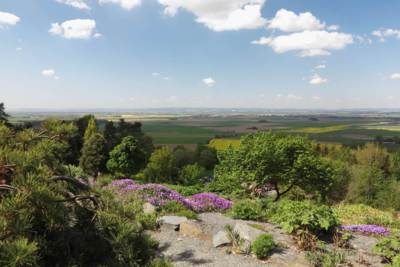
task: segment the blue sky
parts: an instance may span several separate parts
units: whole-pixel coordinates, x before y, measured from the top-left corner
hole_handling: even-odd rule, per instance
[[[400,96],[400,1],[396,0],[310,0],[304,1],[272,0],[39,0],[0,0],[0,102],[5,102],[9,108],[44,108],[57,109],[190,107],[267,108],[399,108]]]

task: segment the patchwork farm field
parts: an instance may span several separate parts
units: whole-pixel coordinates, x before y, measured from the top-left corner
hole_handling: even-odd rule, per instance
[[[295,115],[280,115],[270,114],[266,115],[250,114],[185,114],[159,113],[155,114],[95,113],[96,117],[102,125],[106,121],[112,121],[116,122],[121,119],[129,122],[138,121],[142,123],[144,132],[153,138],[155,145],[168,145],[172,146],[183,145],[189,147],[194,147],[198,144],[210,144],[217,148],[225,148],[231,144],[236,145],[243,134],[259,131],[267,131],[282,132],[290,134],[303,134],[308,136],[312,139],[322,143],[337,143],[354,146],[380,139],[386,146],[397,149],[400,138],[400,115],[393,116],[377,114],[359,115],[348,114],[320,115],[311,114]],[[44,119],[49,117],[49,114],[42,115],[34,114],[24,114],[12,117],[12,123],[32,122],[37,123]],[[54,114],[50,116],[68,120],[75,119],[83,114]]]
[[[146,133],[153,137],[156,144],[180,144],[185,145],[189,144],[208,143],[217,148],[222,148],[232,145],[237,145],[239,137],[247,133],[259,131],[267,131],[282,132],[292,134],[304,134],[317,141],[323,143],[337,143],[354,146],[379,139],[380,138],[384,140],[389,139],[386,145],[392,147],[398,146],[389,140],[395,138],[400,138],[400,122],[392,118],[349,118],[343,117],[325,118],[327,117],[318,118],[303,116],[289,116],[253,117],[247,116],[240,118],[236,117],[200,118],[189,118],[175,119],[171,121],[159,121],[143,122],[143,128]]]

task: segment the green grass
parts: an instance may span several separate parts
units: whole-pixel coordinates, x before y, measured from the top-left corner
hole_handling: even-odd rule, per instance
[[[206,143],[221,132],[195,126],[185,126],[172,122],[145,122],[143,125],[143,132],[147,134],[153,138],[155,144],[193,144]]]

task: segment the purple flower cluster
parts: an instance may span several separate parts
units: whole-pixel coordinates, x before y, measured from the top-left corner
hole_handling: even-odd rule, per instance
[[[217,194],[209,193],[201,193],[192,196],[187,199],[186,200],[186,201],[193,210],[198,211],[204,211],[221,210],[228,209],[233,205],[232,201],[227,200],[216,195]]]
[[[117,192],[122,195],[132,192],[140,192],[145,199],[150,203],[156,206],[162,206],[172,201],[176,201],[197,212],[200,212],[227,209],[231,207],[233,203],[212,193],[200,193],[187,198],[184,197],[177,192],[165,186],[158,184],[139,184],[132,180],[128,179],[121,180],[114,180],[109,186],[110,188],[117,189]]]
[[[353,232],[366,233],[373,234],[384,235],[386,236],[390,234],[390,231],[386,228],[381,226],[375,225],[351,225],[347,226],[341,226],[341,230],[349,231]]]

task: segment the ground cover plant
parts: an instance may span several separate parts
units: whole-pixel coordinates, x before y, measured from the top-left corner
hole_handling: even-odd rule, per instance
[[[143,198],[143,199],[156,206],[161,207],[173,201],[178,202],[190,209],[197,212],[213,211],[229,209],[232,205],[232,201],[220,197],[213,193],[201,193],[186,197],[183,196],[177,192],[161,184],[139,184],[132,180],[128,179],[121,180],[114,180],[109,186],[109,188],[114,188],[118,194],[123,195],[139,192]]]

